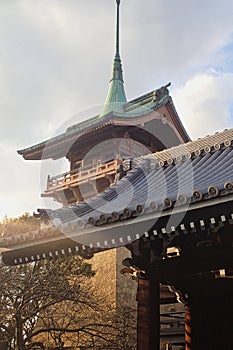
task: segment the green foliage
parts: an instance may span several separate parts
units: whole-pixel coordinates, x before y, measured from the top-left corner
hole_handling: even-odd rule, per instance
[[[8,218],[6,215],[0,222],[0,233],[2,233],[2,235],[6,235],[10,236],[13,235],[20,233],[24,233],[26,232],[35,230],[40,228],[40,220],[31,215],[27,212],[22,215],[18,217],[14,218]]]

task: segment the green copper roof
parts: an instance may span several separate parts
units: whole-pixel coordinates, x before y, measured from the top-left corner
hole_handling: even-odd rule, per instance
[[[122,112],[110,112],[102,116],[101,118],[97,115],[77,124],[71,126],[63,133],[46,141],[45,141],[22,150],[18,150],[18,153],[26,159],[41,159],[43,155],[44,159],[53,157],[48,153],[47,155],[43,154],[45,148],[50,149],[56,149],[58,143],[64,144],[65,140],[66,140],[73,136],[77,139],[88,132],[95,129],[108,124],[114,124],[114,120],[119,121],[129,119],[134,119],[150,113],[157,110],[163,106],[169,104],[173,112],[175,120],[176,120],[179,126],[179,131],[186,143],[190,139],[181,122],[175,108],[171,97],[169,94],[168,87],[170,83],[158,89],[152,91],[144,95],[130,101],[122,104]]]
[[[123,111],[122,104],[126,102],[127,101],[124,86],[122,67],[119,51],[119,12],[120,0],[116,0],[117,4],[117,13],[116,36],[116,51],[114,60],[113,64],[112,75],[110,82],[110,84],[108,94],[105,102],[104,107],[100,115],[101,118],[103,116],[110,112],[115,112],[122,113]]]

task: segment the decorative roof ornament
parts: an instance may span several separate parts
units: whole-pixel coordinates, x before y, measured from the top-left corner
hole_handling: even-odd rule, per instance
[[[116,32],[116,50],[114,59],[113,64],[112,74],[108,94],[103,109],[100,115],[100,118],[110,112],[116,112],[121,113],[123,112],[122,105],[123,103],[127,102],[124,86],[122,67],[120,56],[119,47],[119,14],[120,0],[116,0],[117,5],[117,9]]]

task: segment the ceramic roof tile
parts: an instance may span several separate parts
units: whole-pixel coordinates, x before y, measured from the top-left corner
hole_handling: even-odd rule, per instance
[[[110,218],[113,211],[120,215],[124,213],[124,209],[127,208],[134,213],[138,204],[147,209],[152,201],[160,207],[164,209],[164,202],[168,197],[173,203],[176,202],[179,195],[185,197],[187,201],[193,202],[193,192],[198,191],[207,196],[205,199],[211,199],[214,195],[214,187],[217,195],[224,190],[224,184],[233,182],[233,153],[232,149],[233,129],[215,135],[206,137],[171,149],[139,158],[135,163],[134,168],[128,172],[126,176],[103,193],[89,200],[85,203],[69,208],[60,209],[50,212],[51,216],[60,218],[64,222],[78,218],[86,222],[92,217],[95,222],[103,214]],[[216,147],[216,142],[218,142],[219,147]]]
[[[188,143],[184,147],[178,146],[171,149],[131,160],[131,166],[126,175],[114,185],[102,193],[81,204],[55,210],[45,210],[54,225],[50,228],[27,233],[23,237],[7,238],[2,239],[1,246],[15,246],[21,242],[42,240],[46,241],[47,237],[53,241],[59,239],[64,240],[63,232],[71,234],[76,231],[76,241],[83,240],[82,235],[89,234],[88,239],[91,246],[97,245],[101,246],[99,242],[95,242],[98,238],[98,230],[109,226],[111,230],[105,231],[105,243],[109,246],[110,235],[114,233],[114,225],[119,221],[126,220],[124,226],[127,233],[127,240],[132,240],[129,229],[130,225],[134,225],[133,233],[136,239],[140,234],[134,231],[140,231],[139,224],[141,220],[156,220],[170,210],[179,208],[188,212],[194,208],[205,208],[218,200],[222,207],[225,202],[230,210],[233,193],[233,150],[232,145],[233,133],[232,129]],[[187,224],[191,230],[196,224],[195,213],[190,222],[180,224],[179,230],[186,229]],[[216,220],[223,222],[229,222],[222,211],[217,219],[213,217],[210,223]],[[205,210],[203,210],[198,225],[205,227]],[[153,223],[156,236],[158,230],[163,234],[162,228]],[[189,157],[183,156],[187,154],[187,148],[190,153]],[[92,225],[100,226],[91,230]],[[175,156],[171,163],[171,154]],[[172,225],[171,230],[177,230]],[[81,249],[86,249],[82,243]],[[139,216],[139,221],[134,220]]]

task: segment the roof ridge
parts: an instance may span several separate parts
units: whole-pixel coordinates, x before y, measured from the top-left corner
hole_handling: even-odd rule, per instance
[[[198,138],[197,140],[192,141],[169,148],[159,152],[153,153],[154,158],[159,159],[160,166],[164,166],[166,164],[171,165],[174,161],[182,161],[186,159],[191,159],[201,155],[202,154],[206,154],[215,151],[221,150],[231,146],[233,139],[233,128],[231,129],[227,129],[221,132],[218,132],[212,135],[208,135],[202,138]],[[145,157],[150,158],[151,154]]]

